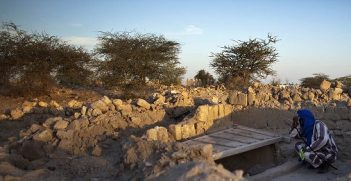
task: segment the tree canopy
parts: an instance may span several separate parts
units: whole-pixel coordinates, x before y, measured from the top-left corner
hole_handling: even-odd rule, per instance
[[[235,41],[235,44],[231,46],[224,46],[222,52],[216,53],[212,53],[213,60],[212,58],[211,66],[219,76],[219,80],[228,85],[236,81],[236,86],[247,86],[250,82],[259,78],[264,78],[269,75],[273,75],[276,73],[272,70],[271,65],[277,61],[278,55],[276,48],[273,45],[279,40],[275,37],[268,34],[267,39],[250,39],[247,41]]]
[[[144,34],[125,32],[112,33],[110,32],[102,32],[98,38],[99,43],[95,51],[98,55],[102,57],[102,60],[99,67],[99,73],[104,83],[111,86],[117,85],[144,84],[147,80],[159,82],[165,84],[173,84],[180,83],[182,74],[185,74],[185,68],[179,66],[178,55],[180,50],[179,47],[179,43],[167,39],[162,36],[158,36],[154,34]]]
[[[321,73],[314,73],[312,77],[307,77],[300,79],[301,85],[303,87],[316,88],[316,89],[320,87],[320,83],[321,84],[323,80],[330,80],[329,76],[325,74]]]
[[[203,70],[199,70],[197,74],[194,76],[195,80],[199,81],[200,85],[201,86],[205,87],[211,85],[213,85],[215,83],[215,79],[214,78],[210,73],[205,71],[205,70],[201,69]]]
[[[68,84],[84,84],[89,80],[90,70],[86,67],[92,60],[90,54],[83,49],[68,44],[57,37],[49,35],[45,33],[29,33],[18,28],[18,26],[13,23],[4,23],[1,28],[0,33],[0,85],[11,89],[18,93],[22,92],[27,95],[44,93],[57,83]]]

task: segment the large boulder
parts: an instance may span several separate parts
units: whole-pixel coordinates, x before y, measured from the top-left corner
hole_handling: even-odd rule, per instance
[[[325,91],[326,91],[330,88],[331,84],[332,83],[326,80],[323,80],[320,85],[320,90]]]

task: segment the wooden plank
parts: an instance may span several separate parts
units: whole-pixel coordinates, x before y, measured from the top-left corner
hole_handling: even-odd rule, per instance
[[[243,144],[248,144],[253,142],[251,141],[249,141],[245,139],[241,139],[232,135],[232,134],[224,132],[220,132],[212,134],[209,136],[216,136],[222,138],[222,139],[226,139],[236,142]]]
[[[222,139],[217,137],[213,137],[208,135],[209,136],[204,136],[200,138],[195,139],[196,141],[200,141],[200,142],[213,144],[214,146],[218,145],[223,146],[230,148],[235,148],[243,144],[237,144],[239,143],[230,140]]]
[[[271,136],[268,136],[252,132],[247,130],[237,129],[229,129],[224,131],[225,132],[229,132],[234,133],[241,136],[252,138],[258,140],[262,140],[272,138]]]
[[[192,140],[188,140],[188,141],[182,143],[189,145],[189,147],[204,146],[202,145],[211,144],[209,143],[205,143],[197,141]],[[219,153],[225,151],[223,150],[231,149],[228,147],[226,147],[218,145],[213,145],[212,143],[213,149],[213,153]]]
[[[243,143],[236,141],[232,141],[234,140],[224,138],[219,136],[213,135],[208,135],[211,137],[216,138],[221,140],[225,140],[227,142],[222,144],[226,144],[231,147],[236,147],[241,146],[246,144],[244,143]]]
[[[225,133],[232,135],[233,139],[235,137],[236,139],[241,140],[244,142],[246,142],[248,144],[253,143],[259,141],[256,139],[254,139],[245,135],[240,135],[236,133],[228,131],[225,131]]]
[[[277,137],[273,138],[258,142],[252,144],[246,145],[233,149],[224,150],[224,151],[219,153],[213,154],[213,156],[214,160],[215,160],[223,158],[234,155],[248,151],[255,149],[272,144],[276,143],[282,140],[282,138],[280,137]]]
[[[272,137],[278,137],[279,135],[268,132],[267,131],[259,130],[251,128],[238,125],[236,125],[233,127],[240,129],[246,130],[260,134]]]

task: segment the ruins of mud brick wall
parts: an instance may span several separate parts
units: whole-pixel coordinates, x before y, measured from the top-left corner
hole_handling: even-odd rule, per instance
[[[344,156],[350,157],[351,148],[346,146],[350,144],[351,130],[351,92],[346,92],[338,82],[335,87],[331,87],[331,82],[323,81],[319,89],[304,88],[297,86],[288,86],[284,87],[278,86],[255,84],[244,91],[233,91],[229,92],[228,101],[229,104],[216,104],[212,102],[212,104],[198,106],[195,111],[187,116],[180,123],[168,125],[168,128],[161,127],[157,127],[147,130],[146,137],[149,140],[158,140],[166,142],[173,139],[178,141],[187,139],[201,135],[206,132],[217,128],[229,126],[234,123],[256,128],[267,128],[282,129],[290,128],[292,116],[296,115],[296,110],[303,108],[309,109],[314,113],[316,118],[326,123],[342,149]]]
[[[106,95],[96,102],[88,104],[74,100],[69,101],[66,107],[59,104],[53,100],[49,103],[41,101],[32,102],[26,101],[18,108],[1,115],[1,119],[9,119],[16,120],[28,114],[48,114],[53,115],[41,124],[33,124],[29,129],[20,131],[20,140],[16,141],[20,144],[20,150],[38,150],[32,142],[39,142],[44,144],[38,145],[45,150],[40,153],[32,154],[27,157],[35,155],[40,156],[51,151],[56,147],[73,154],[81,154],[92,148],[91,154],[100,156],[102,150],[99,144],[109,137],[115,138],[119,137],[118,132],[127,128],[143,128],[147,125],[158,125],[147,130],[140,130],[142,138],[164,142],[177,141],[188,139],[218,128],[231,126],[234,122],[251,127],[258,128],[272,127],[275,123],[277,128],[286,128],[290,126],[285,120],[290,119],[299,108],[310,108],[315,114],[317,119],[324,121],[337,137],[337,142],[347,141],[351,134],[351,108],[350,92],[346,92],[337,84],[333,88],[330,83],[324,81],[319,89],[304,88],[297,86],[289,86],[285,87],[259,84],[255,84],[244,91],[228,91],[212,87],[206,88],[187,89],[182,87],[168,89],[155,93],[148,100],[140,99],[123,101],[119,99],[110,100]],[[164,124],[160,126],[159,122],[168,119],[175,120],[169,124]],[[36,158],[28,158],[31,160]]]

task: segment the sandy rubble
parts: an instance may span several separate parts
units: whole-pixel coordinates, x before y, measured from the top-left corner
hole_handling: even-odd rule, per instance
[[[135,99],[131,100],[111,99],[105,95],[96,101],[89,103],[74,99],[67,101],[66,105],[61,105],[54,100],[48,101],[26,101],[20,106],[0,114],[1,143],[0,152],[0,180],[17,180],[30,178],[34,180],[60,180],[65,179],[84,180],[93,179],[113,180],[164,179],[183,180],[242,179],[243,172],[232,173],[215,164],[212,158],[212,145],[207,145],[200,147],[192,147],[184,146],[181,141],[213,131],[230,126],[234,123],[260,129],[265,129],[279,133],[286,134],[291,125],[291,118],[299,108],[309,108],[314,112],[317,118],[325,122],[333,133],[340,148],[340,159],[346,160],[350,158],[351,149],[350,145],[351,129],[351,102],[349,93],[337,84],[333,87],[331,83],[323,82],[320,89],[302,88],[298,86],[290,86],[284,87],[260,84],[256,83],[244,91],[230,91],[220,87],[198,88],[172,87],[162,87],[146,99]],[[293,156],[285,153],[285,158]]]

